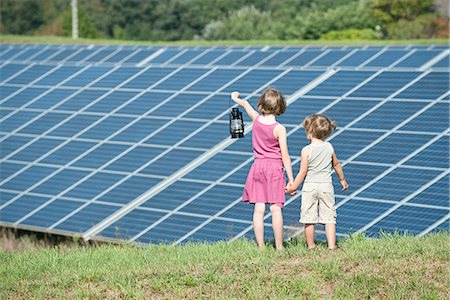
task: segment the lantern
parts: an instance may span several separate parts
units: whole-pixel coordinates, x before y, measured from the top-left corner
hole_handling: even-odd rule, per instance
[[[238,108],[232,108],[232,110],[229,114],[230,126],[230,130],[231,138],[240,138],[244,137],[244,124],[243,120],[242,113]]]

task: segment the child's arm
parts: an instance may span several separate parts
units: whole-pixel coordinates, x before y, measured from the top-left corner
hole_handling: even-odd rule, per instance
[[[348,188],[348,184],[345,179],[343,171],[342,166],[337,158],[336,154],[333,151],[332,157],[332,161],[333,167],[336,173],[337,174],[343,188],[343,190],[347,190]]]
[[[308,157],[310,153],[310,149],[306,147],[304,147],[301,152],[301,157],[300,170],[295,179],[294,182],[291,187],[286,190],[286,192],[292,195],[296,193],[297,188],[301,185],[307,174],[308,168]]]
[[[243,107],[246,111],[250,118],[251,118],[253,122],[259,115],[254,109],[248,102],[247,100],[240,99],[239,96],[240,96],[239,92],[235,91],[231,93],[231,99],[239,105]]]
[[[294,179],[293,178],[293,174],[292,170],[291,159],[289,155],[287,143],[287,135],[286,128],[280,124],[275,127],[274,131],[275,135],[278,139],[280,147],[283,164],[286,171],[287,176],[288,176],[289,183],[288,185],[293,183]]]

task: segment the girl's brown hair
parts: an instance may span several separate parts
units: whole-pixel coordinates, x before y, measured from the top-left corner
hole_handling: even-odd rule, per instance
[[[286,111],[286,101],[284,96],[281,92],[276,89],[272,88],[267,88],[261,95],[258,100],[257,105],[259,111],[263,114],[273,114],[278,116],[282,114]]]
[[[308,116],[303,123],[306,132],[312,135],[312,137],[319,139],[324,139],[330,136],[332,132],[336,129],[336,122],[332,120],[323,114],[316,114]]]

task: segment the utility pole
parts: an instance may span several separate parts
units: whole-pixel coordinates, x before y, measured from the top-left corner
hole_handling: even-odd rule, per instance
[[[78,39],[79,36],[78,31],[78,13],[77,0],[71,0],[72,14],[72,38],[74,39]]]

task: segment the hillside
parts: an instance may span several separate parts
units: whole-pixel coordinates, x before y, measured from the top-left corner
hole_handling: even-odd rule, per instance
[[[179,246],[156,245],[141,247],[129,245],[104,245],[93,247],[77,247],[37,248],[12,252],[0,252],[0,298],[12,299],[87,298],[91,299],[106,298],[113,299],[134,298],[141,299],[158,298],[188,299],[209,298],[249,298],[253,299],[272,298],[294,299],[305,298],[330,298],[435,299],[446,299],[448,291],[449,234],[442,233],[429,235],[419,238],[408,236],[391,235],[376,239],[369,239],[359,235],[340,241],[341,250],[329,251],[323,245],[313,251],[308,251],[302,239],[287,242],[285,253],[276,253],[271,245],[261,252],[257,249],[252,241],[239,241],[231,243],[201,244],[190,244]]]

